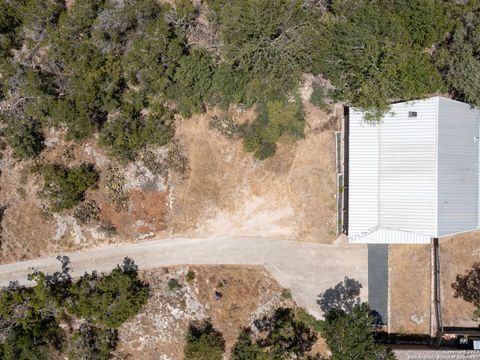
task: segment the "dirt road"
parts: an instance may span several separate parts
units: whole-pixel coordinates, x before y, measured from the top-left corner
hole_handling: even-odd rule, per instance
[[[127,256],[133,259],[142,270],[168,265],[189,264],[234,264],[263,265],[283,287],[290,289],[292,295],[299,305],[304,307],[317,317],[321,317],[321,312],[316,302],[319,293],[343,280],[345,276],[356,279],[363,284],[362,298],[367,299],[367,281],[368,271],[366,246],[356,245],[332,245],[259,238],[218,238],[189,239],[179,238],[113,246],[66,254],[70,257],[73,276],[79,276],[85,272],[94,270],[107,272],[121,262]],[[0,285],[5,285],[14,280],[27,284],[27,275],[33,268],[47,272],[53,272],[59,270],[59,263],[54,256],[0,266]]]

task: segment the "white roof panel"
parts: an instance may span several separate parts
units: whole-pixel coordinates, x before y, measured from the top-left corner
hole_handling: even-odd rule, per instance
[[[349,175],[348,184],[349,200],[348,211],[349,237],[359,243],[359,234],[368,233],[369,241],[383,243],[382,236],[387,236],[393,242],[394,234],[403,234],[402,238],[407,242],[411,242],[407,238],[416,234],[416,240],[424,242],[425,237],[433,237],[436,231],[436,118],[438,97],[425,100],[402,103],[392,105],[390,113],[386,114],[380,123],[369,124],[364,119],[363,112],[352,109],[349,118],[350,127],[349,140]],[[416,111],[416,117],[409,117],[409,111]]]
[[[349,123],[349,134],[348,221],[348,234],[351,242],[366,243],[427,243],[433,238],[479,229],[480,219],[479,203],[480,197],[479,152],[480,111],[464,103],[440,97],[433,97],[428,99],[394,104],[380,122],[369,124],[364,119],[363,112],[351,108]]]

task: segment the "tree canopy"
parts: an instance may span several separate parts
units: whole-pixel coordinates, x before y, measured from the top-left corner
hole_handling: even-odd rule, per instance
[[[77,281],[73,281],[70,275],[69,261],[68,257],[58,257],[62,264],[61,270],[52,274],[45,274],[41,272],[33,272],[29,277],[35,284],[31,287],[11,283],[8,287],[0,289],[0,355],[1,359],[52,359],[54,354],[65,353],[72,359],[110,359],[118,338],[115,328],[140,311],[148,296],[148,285],[139,280],[136,266],[131,259],[126,258],[121,266],[116,267],[110,274],[86,274]],[[73,314],[77,317],[76,322],[81,325],[72,332],[66,332],[61,325],[72,321]]]
[[[258,117],[246,131],[238,133],[244,140],[246,150],[253,152],[259,160],[274,154],[277,142],[285,135],[297,137],[303,133],[303,113],[297,112],[279,126],[272,117],[266,117],[264,108],[274,105],[286,110],[299,105],[295,98],[304,74],[322,75],[333,86],[321,89],[318,82],[311,102],[320,106],[337,101],[366,110],[373,121],[387,111],[392,101],[416,99],[447,90],[455,97],[477,105],[480,99],[476,86],[480,71],[478,55],[478,18],[480,5],[478,1],[456,2],[445,0],[314,1],[306,0],[208,0],[200,5],[184,0],[169,5],[153,0],[96,0],[74,1],[67,7],[64,0],[0,0],[0,115],[8,127],[7,141],[20,159],[37,156],[43,148],[42,129],[48,126],[65,127],[68,138],[83,141],[98,132],[103,146],[115,157],[128,161],[134,159],[145,144],[164,146],[174,137],[174,113],[187,117],[213,106],[227,107],[231,105],[258,108]],[[197,41],[194,34],[206,20],[209,26],[209,35]]]

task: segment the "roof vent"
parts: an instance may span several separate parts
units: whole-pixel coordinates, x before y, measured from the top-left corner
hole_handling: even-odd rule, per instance
[[[408,113],[408,117],[411,118],[417,117],[417,112],[415,111],[409,111]]]

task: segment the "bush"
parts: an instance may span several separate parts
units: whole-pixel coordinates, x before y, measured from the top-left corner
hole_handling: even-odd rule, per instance
[[[36,122],[27,120],[21,121],[12,121],[8,123],[6,131],[6,140],[8,144],[13,150],[15,157],[22,159],[33,157],[39,154],[44,147],[43,140],[43,135],[40,131]]]
[[[86,273],[70,288],[68,307],[69,311],[81,318],[86,319],[95,323],[100,323],[113,328],[117,328],[125,321],[139,312],[143,305],[147,301],[149,294],[149,290],[148,285],[142,282],[138,277],[138,269],[130,259],[126,258],[122,266],[117,266],[110,274],[100,277],[94,272],[90,274]]]
[[[170,91],[172,97],[177,101],[177,109],[183,117],[189,116],[195,113],[202,112],[205,108],[205,104],[210,97],[210,93],[212,84],[212,80],[215,69],[211,55],[205,50],[194,49],[189,55],[180,59],[178,68],[174,76],[175,84]]]
[[[318,36],[318,26],[321,15],[316,6],[300,0],[247,0],[243,1],[227,0],[211,0],[207,2],[214,13],[213,17],[218,23],[221,38],[224,44],[223,56],[230,63],[234,65],[247,76],[246,84],[254,80],[259,82],[267,101],[282,98],[296,86],[302,72],[310,70],[312,63],[312,39]]]
[[[267,353],[263,352],[263,350],[256,342],[252,341],[251,331],[248,329],[244,329],[239,336],[239,337],[232,350],[231,359],[234,360],[266,360],[270,358]]]
[[[175,291],[180,289],[181,287],[181,285],[177,279],[173,278],[168,280],[168,289],[171,291]]]
[[[195,278],[195,272],[193,270],[189,270],[186,275],[185,278],[186,281],[189,282],[193,281]]]
[[[313,90],[309,100],[312,104],[322,109],[326,107],[326,98],[325,89],[319,84],[315,82],[314,82],[312,86],[313,86]]]
[[[225,349],[225,342],[221,333],[216,330],[211,323],[207,322],[200,324],[191,324],[186,337],[186,343],[184,351],[184,360],[222,360]]]
[[[43,175],[44,181],[44,191],[50,199],[51,206],[53,211],[60,211],[65,209],[69,209],[73,207],[84,200],[85,191],[96,183],[98,179],[98,175],[92,164],[83,164],[69,168],[56,164],[48,164],[42,166],[40,171]]]
[[[259,114],[256,120],[251,124],[243,125],[242,130],[244,141],[244,147],[247,152],[253,152],[256,159],[262,160],[273,155],[276,149],[276,143],[282,135],[289,135],[297,138],[303,136],[304,121],[303,116],[303,107],[298,101],[293,103],[288,103],[277,101],[272,101],[264,105],[259,105]]]
[[[100,209],[97,204],[94,200],[89,200],[79,204],[74,210],[73,215],[77,221],[78,221],[82,224],[86,224],[93,220],[98,220],[98,216]]]
[[[100,143],[109,149],[111,154],[122,160],[133,160],[137,155],[139,150],[148,144],[165,145],[173,138],[174,132],[174,121],[173,112],[160,104],[155,104],[149,111],[148,115],[143,115],[131,106],[127,106],[122,113],[107,122],[101,132]]]
[[[55,211],[59,211],[72,208],[79,203],[84,200],[84,195],[87,189],[93,186],[98,181],[98,175],[92,164],[83,164],[69,168],[57,164],[53,165],[48,164],[41,167],[40,171],[44,177],[44,191],[50,198],[52,209]]]
[[[117,331],[110,329],[104,329],[97,327],[92,324],[87,322],[82,324],[79,328],[72,336],[69,341],[67,350],[68,358],[73,360],[94,359],[109,359],[113,357],[112,351],[116,348],[118,337]]]
[[[0,358],[8,360],[25,359],[45,360],[67,356],[71,359],[107,359],[112,357],[112,352],[116,347],[118,336],[115,330],[97,326],[90,322],[83,323],[73,334],[62,330],[58,323],[66,321],[78,322],[79,319],[72,318],[72,314],[86,310],[88,299],[72,312],[70,306],[78,301],[78,289],[83,289],[85,294],[89,293],[95,295],[102,293],[104,297],[92,296],[90,305],[97,309],[99,305],[103,305],[103,318],[114,316],[117,321],[132,315],[131,310],[140,311],[139,307],[131,306],[120,315],[119,302],[135,304],[140,300],[144,303],[144,290],[139,293],[131,284],[138,283],[137,268],[131,259],[125,259],[123,266],[114,270],[111,275],[107,275],[104,283],[97,277],[88,277],[88,273],[75,284],[70,277],[69,258],[59,256],[62,266],[62,270],[51,274],[36,272],[29,275],[27,279],[34,282],[34,286],[20,286],[14,282],[0,290],[0,324],[2,332],[0,339]],[[113,285],[112,277],[119,281],[118,272],[127,277]],[[114,286],[113,297],[106,296]],[[142,283],[141,287],[145,289],[146,285]]]
[[[480,262],[478,262],[473,264],[472,268],[466,274],[462,275],[458,274],[456,277],[456,281],[451,285],[455,291],[454,298],[461,298],[467,302],[472,303],[477,309],[474,313],[473,319],[477,322],[480,318]]]

